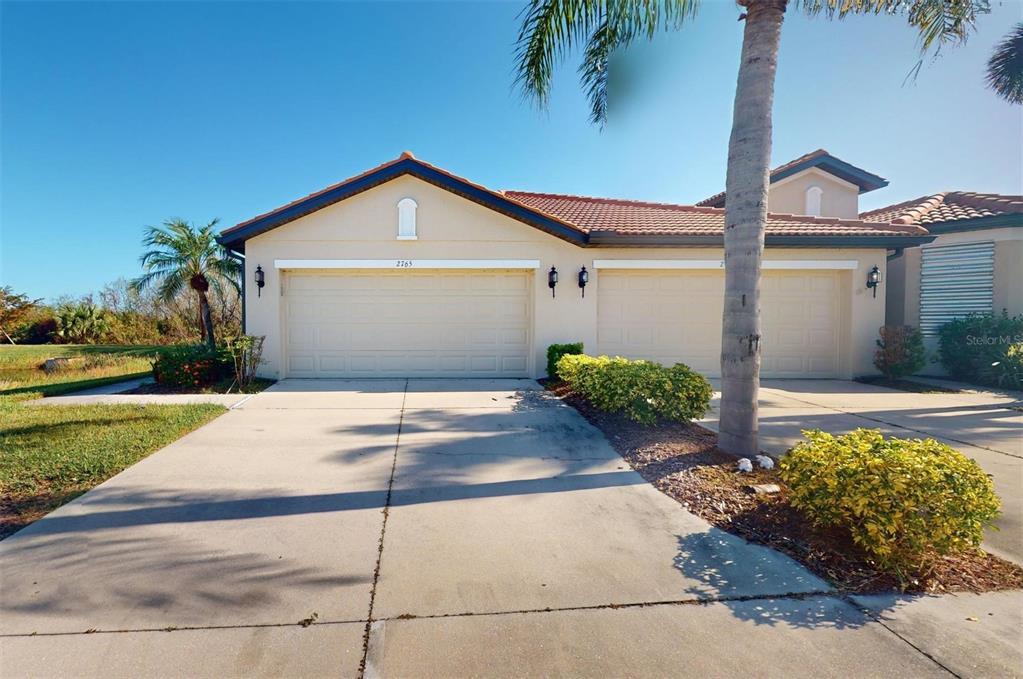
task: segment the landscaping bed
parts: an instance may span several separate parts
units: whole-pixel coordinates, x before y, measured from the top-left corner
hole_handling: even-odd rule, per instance
[[[1023,568],[982,551],[933,559],[929,570],[910,573],[903,580],[874,566],[863,550],[843,531],[816,529],[789,503],[786,488],[777,471],[760,469],[742,475],[736,471],[736,459],[716,447],[717,434],[692,423],[639,424],[621,415],[598,410],[564,384],[546,386],[602,431],[619,454],[648,482],[718,528],[785,553],[844,592],[867,593],[896,590],[933,593],[963,591],[978,592],[1023,588]],[[756,494],[749,489],[756,484],[777,484],[781,490],[775,494]]]
[[[6,537],[168,444],[225,412],[223,406],[207,404],[183,405],[105,405],[30,407],[23,404],[24,397],[0,397],[0,539]]]

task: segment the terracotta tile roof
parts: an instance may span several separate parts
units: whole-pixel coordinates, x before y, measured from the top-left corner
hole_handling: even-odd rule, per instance
[[[1023,214],[1023,196],[1014,195],[985,194],[969,192],[944,192],[861,213],[860,219],[873,222],[892,222],[898,224],[917,224],[925,226],[948,222],[1011,214]]]
[[[639,201],[517,191],[503,191],[505,197],[559,219],[587,233],[608,232],[625,235],[718,235],[724,233],[725,213],[723,208],[703,207]],[[885,236],[926,235],[927,231],[919,226],[883,224],[858,220],[823,218],[784,214],[769,214],[766,233],[770,235],[825,236]]]
[[[818,149],[776,167],[770,171],[769,181],[772,183],[803,170],[818,166],[822,170],[842,179],[858,185],[861,193],[889,185],[886,179],[843,161],[824,149]],[[723,207],[725,195],[723,191],[696,203],[696,206]]]

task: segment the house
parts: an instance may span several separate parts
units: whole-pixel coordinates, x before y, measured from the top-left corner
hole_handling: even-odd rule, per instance
[[[886,323],[918,326],[930,345],[941,324],[970,313],[999,313],[1004,310],[1011,315],[1023,315],[1023,197],[965,192],[945,192],[863,213],[860,217],[867,221],[923,226],[935,237],[933,242],[897,250],[889,257],[886,293]]]
[[[536,377],[544,375],[546,347],[553,342],[584,341],[588,352],[686,363],[707,375],[718,375],[722,310],[724,209],[712,206],[692,206],[518,191],[495,191],[405,154],[396,159],[223,231],[219,242],[245,259],[245,320],[248,333],[265,336],[263,375],[280,378],[416,376],[487,377]],[[887,253],[923,245],[934,238],[914,224],[882,224],[855,219],[855,196],[884,180],[845,164],[816,157],[778,181],[796,192],[813,188],[821,217],[771,213],[767,224],[762,291],[763,327],[763,376],[847,378],[870,371],[876,333],[885,320],[885,296],[865,284],[873,267],[884,273]]]

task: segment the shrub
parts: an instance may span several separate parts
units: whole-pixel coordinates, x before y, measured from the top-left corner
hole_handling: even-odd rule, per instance
[[[153,364],[153,375],[158,384],[188,388],[204,387],[216,382],[231,374],[233,362],[223,349],[212,350],[205,345],[186,345],[169,347],[160,350]]]
[[[583,353],[583,342],[572,343],[552,344],[547,348],[547,373],[549,379],[556,380],[564,379],[558,373],[557,365],[562,356],[569,355],[577,355]]]
[[[653,362],[605,356],[595,357],[568,354],[558,361],[557,372],[578,393],[585,398],[596,408],[610,412],[621,413],[632,420],[648,424],[663,420],[686,422],[703,416],[709,408],[712,389],[707,379],[680,362],[669,368]]]
[[[982,378],[986,383],[1013,389],[1023,389],[1023,342],[1017,342],[1008,346],[1004,356],[998,361],[994,362],[986,369],[982,371]]]
[[[884,326],[880,328],[880,339],[876,340],[877,349],[874,356],[874,365],[887,379],[897,379],[914,373],[926,366],[926,353],[921,333],[918,328],[907,326]]]
[[[252,383],[255,378],[258,367],[262,362],[262,353],[265,336],[260,336],[240,335],[242,336],[226,338],[225,344],[227,351],[231,356],[235,382],[239,389],[243,389]]]
[[[68,343],[93,343],[99,340],[109,329],[109,321],[108,314],[89,299],[79,302],[61,304],[55,314],[56,326],[55,338]]]
[[[1000,314],[972,315],[946,323],[939,328],[939,360],[949,375],[955,378],[985,384],[997,384],[993,381],[1000,372],[991,371],[992,364],[1004,362],[1011,345],[1023,342],[1023,316],[1010,316],[1004,311]]]
[[[905,568],[923,564],[931,553],[947,554],[977,547],[983,538],[983,529],[997,517],[1000,504],[988,476],[974,461],[948,446],[932,439],[885,439],[879,430],[859,429],[839,437],[817,430],[803,432],[806,440],[797,444],[780,462],[781,477],[790,488],[790,501],[816,525],[838,527],[849,531],[854,541],[877,560],[878,564],[899,573]]]

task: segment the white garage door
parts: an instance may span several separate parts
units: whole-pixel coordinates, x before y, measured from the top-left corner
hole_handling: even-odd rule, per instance
[[[288,273],[285,284],[286,374],[291,377],[369,377],[392,376],[490,377],[527,377],[530,333],[530,273],[511,271],[387,271],[373,270],[326,274]]]
[[[724,275],[721,271],[621,270],[602,270],[598,277],[598,351],[603,354],[653,360],[667,364],[683,362],[705,375],[720,375],[720,346]],[[762,375],[766,377],[840,377],[840,273],[827,271],[764,271],[762,283]]]

